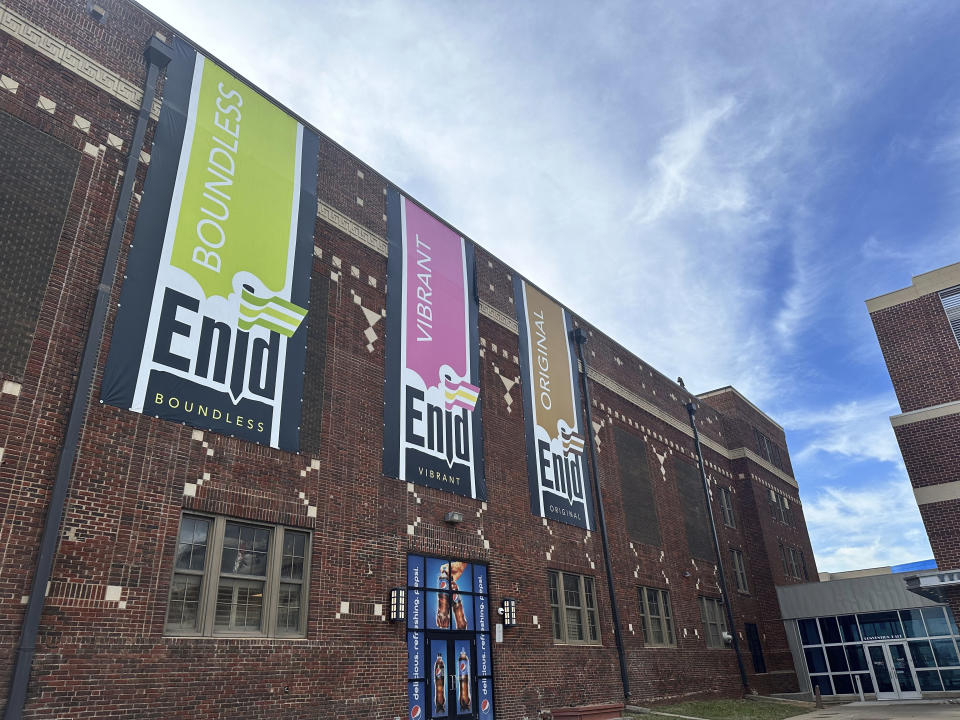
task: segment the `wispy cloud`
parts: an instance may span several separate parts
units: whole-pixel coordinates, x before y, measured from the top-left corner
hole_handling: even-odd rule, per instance
[[[784,413],[780,419],[789,431],[802,431],[803,442],[801,447],[792,453],[795,463],[801,464],[820,454],[835,455],[854,460],[869,460],[902,465],[902,460],[896,439],[888,418],[900,410],[895,398],[891,394],[877,397],[838,403],[822,409],[813,408]]]
[[[814,549],[819,570],[831,572],[849,569],[893,565],[933,557],[909,483],[905,477],[887,478],[863,489],[825,488],[818,491],[812,499],[804,502],[804,512]]]

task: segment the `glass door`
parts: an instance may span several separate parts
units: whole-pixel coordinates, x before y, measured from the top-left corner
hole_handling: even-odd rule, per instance
[[[895,674],[895,678],[899,687],[900,697],[906,699],[920,698],[921,694],[908,656],[907,649],[904,643],[890,643],[885,646]]]
[[[428,718],[444,718],[464,720],[478,717],[475,706],[476,690],[475,660],[476,656],[476,642],[472,636],[454,636],[443,634],[428,633],[427,637],[430,672],[428,679],[427,706],[430,710]]]
[[[878,700],[914,699],[921,697],[911,665],[903,642],[883,644],[867,645],[866,647],[876,690],[876,696]]]

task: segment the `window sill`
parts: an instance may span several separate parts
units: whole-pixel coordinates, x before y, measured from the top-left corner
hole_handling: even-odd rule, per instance
[[[228,635],[224,634],[212,635],[184,634],[176,634],[166,633],[162,636],[164,640],[192,640],[219,641],[226,640],[233,641],[237,640],[258,641],[277,641],[281,642],[294,641],[305,641],[309,639],[305,636],[271,636],[246,634]]]
[[[600,642],[565,642],[554,640],[554,645],[561,647],[573,647],[596,648],[602,648],[605,646]]]

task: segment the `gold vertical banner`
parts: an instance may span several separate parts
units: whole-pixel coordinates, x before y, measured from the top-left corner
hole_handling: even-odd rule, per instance
[[[516,278],[514,287],[519,331],[528,473],[532,514],[593,530],[593,517],[585,453],[586,434],[577,379],[578,366],[571,339],[572,321],[563,307],[521,278]]]

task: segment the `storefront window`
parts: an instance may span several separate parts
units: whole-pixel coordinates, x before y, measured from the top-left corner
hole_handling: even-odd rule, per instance
[[[804,645],[811,645],[820,644],[820,636],[817,627],[817,623],[815,619],[799,620],[799,628],[802,641]]]
[[[898,639],[904,637],[903,632],[897,612],[893,611],[857,615],[863,639],[867,641],[872,640]]]
[[[932,607],[928,608],[923,608],[921,612],[926,625],[928,636],[932,636],[947,635],[951,634],[951,629],[946,620],[944,609],[940,607]]]
[[[926,633],[922,619],[920,610],[900,610],[900,615],[904,630],[907,637],[925,637]]]
[[[858,694],[860,686],[865,694],[873,694],[875,690],[865,646],[881,643],[897,643],[908,646],[910,667],[915,674],[918,688],[922,691],[960,690],[960,657],[954,623],[943,607],[926,607],[883,612],[801,619],[797,621],[808,672],[813,689],[819,687],[822,695]]]
[[[839,624],[844,642],[857,642],[861,640],[858,624],[854,615],[845,615],[838,618]]]

